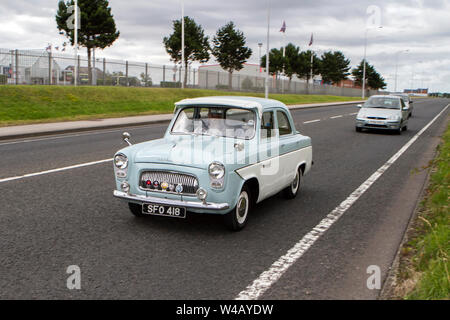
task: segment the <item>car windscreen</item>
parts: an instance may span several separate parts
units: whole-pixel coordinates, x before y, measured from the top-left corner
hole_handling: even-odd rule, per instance
[[[365,108],[375,108],[394,109],[400,109],[400,101],[398,98],[390,97],[370,97],[363,106]]]
[[[236,138],[241,139],[250,139],[254,137],[255,133],[255,129],[256,115],[254,111],[250,110],[230,107],[216,106],[209,106],[205,107],[186,107],[181,110],[176,119],[171,130],[171,134],[184,134],[205,135]]]
[[[399,97],[406,103],[410,102],[409,101],[409,96],[405,95],[394,95]]]

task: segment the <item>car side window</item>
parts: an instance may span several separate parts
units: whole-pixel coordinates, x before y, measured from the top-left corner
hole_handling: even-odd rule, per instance
[[[401,109],[405,108],[405,104],[403,100],[404,99],[400,99],[401,105]]]
[[[273,113],[272,111],[268,111],[263,113],[261,121],[261,139],[271,138],[273,136],[274,124]]]
[[[291,134],[292,133],[292,129],[290,124],[289,119],[285,112],[281,111],[277,111],[277,121],[279,133],[280,136],[285,135]]]

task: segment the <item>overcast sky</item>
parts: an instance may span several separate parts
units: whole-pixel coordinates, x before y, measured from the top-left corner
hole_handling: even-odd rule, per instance
[[[324,0],[270,0],[271,10],[270,47],[282,47],[284,42],[280,28],[284,19],[287,25],[286,42],[292,42],[306,51],[312,32],[314,36],[313,50],[320,53],[326,50],[340,50],[350,59],[353,67],[362,60],[364,52],[364,37],[368,19],[376,17],[373,13],[367,14],[368,6],[375,5],[379,7],[382,28],[371,27],[367,33],[367,60],[381,73],[388,83],[388,89],[393,91],[396,60],[396,54],[404,49],[410,51],[398,54],[398,89],[414,87],[430,87],[432,91],[450,91],[450,0],[408,0],[388,1],[342,0],[338,1]],[[162,42],[163,37],[171,33],[172,21],[181,17],[180,0],[109,0],[121,36],[113,46],[97,53],[97,57],[115,58],[158,64],[170,64],[170,60],[164,49]],[[58,0],[0,0],[0,48],[13,49],[44,49],[49,42],[60,46],[66,39],[58,34],[55,18]],[[267,0],[185,0],[185,14],[194,18],[211,38],[219,27],[232,20],[247,38],[247,45],[253,49],[253,55],[248,62],[258,63],[258,42],[262,42],[265,52],[267,27]]]

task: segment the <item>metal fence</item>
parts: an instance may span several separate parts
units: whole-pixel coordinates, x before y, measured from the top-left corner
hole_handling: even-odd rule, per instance
[[[31,85],[74,85],[75,69],[78,65],[77,80],[78,85],[90,85],[89,74],[91,70],[92,85],[103,86],[163,87],[179,88],[184,75],[180,67],[128,61],[99,58],[92,58],[90,70],[87,57],[83,56],[76,57],[66,54],[36,50],[16,50],[0,49],[0,84]],[[214,71],[203,68],[188,68],[186,86],[190,88],[213,89],[231,91],[264,92],[264,77],[237,73],[232,75],[231,88],[229,84],[229,74],[225,72]],[[361,89],[326,85],[312,84],[296,79],[289,80],[272,78],[270,82],[270,93],[318,94],[356,97],[361,96]],[[367,90],[367,97],[378,92],[373,90]]]

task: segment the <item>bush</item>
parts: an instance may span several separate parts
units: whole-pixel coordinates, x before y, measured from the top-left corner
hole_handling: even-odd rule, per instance
[[[0,74],[0,85],[5,84],[7,83],[7,79],[6,75],[4,75]]]
[[[227,85],[222,85],[218,84],[220,85],[216,85],[216,89],[221,90],[227,90],[231,88]]]

